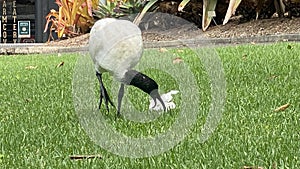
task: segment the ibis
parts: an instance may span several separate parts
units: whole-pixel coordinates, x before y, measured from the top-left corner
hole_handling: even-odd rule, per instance
[[[151,78],[144,74],[133,69],[141,59],[143,51],[143,45],[141,31],[138,26],[127,20],[120,20],[112,18],[107,18],[96,21],[91,30],[89,40],[89,53],[93,61],[95,67],[96,75],[100,85],[100,89],[99,110],[103,99],[107,110],[109,113],[109,104],[114,107],[115,107],[109,96],[102,79],[102,74],[107,72],[120,83],[120,87],[118,97],[117,117],[119,117],[121,113],[120,112],[122,99],[124,95],[124,85],[130,85],[135,86],[144,92],[150,95],[154,102],[155,107],[157,100],[162,104],[164,110],[166,110],[165,105],[158,91],[158,84]]]

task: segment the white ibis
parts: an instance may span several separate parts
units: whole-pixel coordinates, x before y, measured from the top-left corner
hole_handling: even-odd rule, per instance
[[[118,101],[117,116],[120,116],[121,103],[124,93],[124,85],[131,85],[137,87],[151,96],[156,106],[156,101],[159,100],[162,105],[164,110],[166,110],[165,105],[158,92],[158,84],[154,80],[142,73],[132,69],[139,61],[143,52],[143,45],[141,32],[138,26],[127,20],[119,20],[111,18],[105,18],[97,21],[91,29],[89,41],[89,53],[94,63],[97,77],[100,84],[100,93],[99,110],[102,103],[103,98],[108,112],[109,110],[109,102],[114,107],[115,107],[108,94],[102,79],[102,74],[107,72],[115,78],[121,84],[118,95]]]

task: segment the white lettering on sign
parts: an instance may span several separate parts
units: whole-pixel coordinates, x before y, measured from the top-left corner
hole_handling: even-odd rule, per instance
[[[16,7],[17,8],[16,4],[16,0],[14,0],[13,3],[12,7],[13,7],[12,11],[13,10],[12,14],[13,16],[12,15],[13,19],[13,42],[16,43],[18,38],[17,29],[17,11]]]
[[[16,0],[11,1],[7,2],[7,0],[3,0],[2,3],[2,13],[0,25],[0,37],[2,38],[2,42],[5,43],[7,43],[9,37],[9,42],[17,43],[18,41],[18,30],[17,21],[18,23],[17,16],[17,4]],[[10,4],[7,4],[8,3]]]

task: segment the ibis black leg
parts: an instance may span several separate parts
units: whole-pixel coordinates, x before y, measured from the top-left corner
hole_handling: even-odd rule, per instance
[[[109,108],[108,106],[109,102],[113,107],[115,107],[111,100],[110,99],[105,87],[104,86],[102,79],[102,75],[101,74],[97,72],[96,75],[100,84],[100,95],[99,106],[99,110],[100,108],[102,103],[102,99],[104,99],[107,111],[109,112]]]
[[[120,117],[120,112],[122,99],[124,95],[124,84],[122,83],[119,90],[118,97],[118,106],[117,113],[117,117]]]

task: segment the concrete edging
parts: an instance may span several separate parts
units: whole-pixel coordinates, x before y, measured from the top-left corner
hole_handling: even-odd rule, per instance
[[[144,47],[147,48],[173,47],[191,46],[200,47],[198,46],[217,45],[232,45],[236,44],[257,43],[270,43],[288,41],[296,42],[300,42],[300,34],[286,34],[282,35],[275,35],[259,36],[249,37],[227,38],[216,38],[194,39],[167,41],[144,42]],[[68,47],[49,45],[41,43],[35,44],[0,44],[0,55],[5,55],[28,54],[40,54],[63,53],[84,52],[88,52],[88,45],[82,46],[70,46]]]

